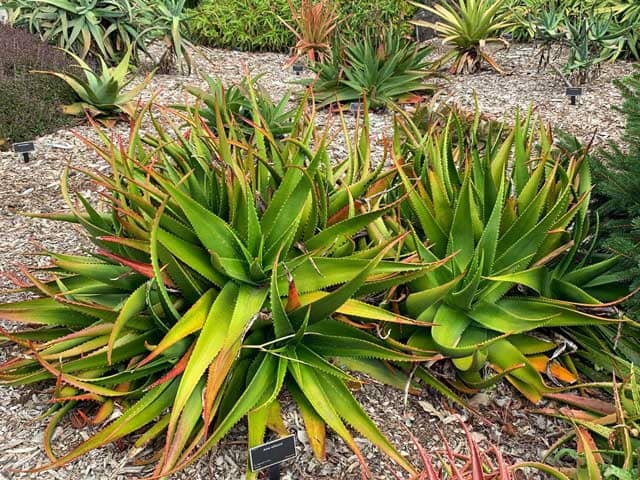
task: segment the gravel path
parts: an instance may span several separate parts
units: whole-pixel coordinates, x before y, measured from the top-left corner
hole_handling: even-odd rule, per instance
[[[501,75],[486,69],[474,75],[453,77],[444,87],[452,100],[467,108],[473,108],[475,94],[480,109],[484,114],[493,115],[497,118],[511,118],[518,107],[525,111],[531,104],[543,120],[588,142],[594,134],[594,146],[601,145],[609,140],[617,140],[624,125],[623,117],[610,106],[620,104],[621,96],[617,88],[612,84],[612,80],[626,76],[633,71],[632,64],[627,62],[608,63],[603,65],[601,75],[596,79],[583,87],[583,95],[573,107],[565,93],[566,85],[561,77],[550,67],[543,71],[538,71],[538,48],[532,45],[521,45],[517,44],[506,50],[495,51],[495,57],[505,74]]]
[[[430,391],[410,399],[404,408],[402,393],[369,382],[358,394],[365,408],[397,446],[418,465],[419,461],[406,427],[414,433],[427,450],[441,449],[440,428],[456,450],[463,448],[464,437],[456,422],[456,412],[468,421],[477,440],[487,439],[501,447],[509,460],[536,460],[563,429],[552,420],[529,413],[525,402],[505,384],[470,399],[494,425],[487,427],[480,419],[469,416]],[[107,166],[89,150],[74,133],[95,140],[95,134],[89,126],[82,125],[73,129],[60,131],[36,140],[37,155],[30,163],[24,163],[10,153],[0,152],[0,272],[13,271],[19,262],[30,266],[46,264],[46,257],[29,255],[37,250],[80,251],[90,247],[81,233],[70,227],[19,216],[18,212],[50,212],[66,208],[60,196],[59,177],[64,165],[103,169]],[[600,142],[616,137],[622,121],[608,106],[619,102],[617,91],[611,87],[611,80],[629,72],[630,65],[622,63],[605,66],[602,77],[587,88],[582,105],[569,107],[561,80],[549,73],[537,73],[531,47],[519,46],[497,54],[499,62],[512,73],[501,77],[491,72],[482,72],[474,76],[454,78],[443,87],[462,106],[471,106],[474,90],[483,112],[499,117],[519,105],[526,107],[532,101],[543,118],[586,139],[598,128],[596,140]],[[128,461],[124,444],[109,446],[89,454],[62,469],[35,474],[16,472],[47,463],[40,444],[46,422],[38,419],[47,409],[48,385],[35,388],[0,387],[0,479],[129,479],[141,477],[149,468]],[[300,79],[284,68],[286,57],[276,54],[253,54],[200,48],[197,58],[198,72],[221,78],[226,82],[237,82],[247,69],[255,76],[262,74],[260,82],[275,99],[298,87],[290,83]],[[311,457],[300,418],[285,395],[283,401],[287,427],[298,436],[301,444],[298,460],[284,467],[284,479],[360,479],[356,458],[332,435],[328,438],[328,461],[321,465]],[[173,478],[196,480],[208,478],[241,479],[246,459],[243,426],[239,425],[210,456]],[[205,85],[197,76],[158,75],[140,97],[146,99],[158,91],[157,102],[168,105],[185,100],[183,85]],[[54,434],[54,445],[58,452],[67,450],[88,434],[88,428],[76,429],[68,422]],[[372,136],[376,143],[375,154],[379,159],[382,151],[380,139],[390,133],[391,115],[371,114]],[[363,448],[372,470],[381,479],[392,478],[376,450],[362,441]],[[76,175],[72,177],[72,188],[91,198],[96,197],[86,181]],[[120,124],[113,129],[113,135],[127,135],[126,125]],[[8,347],[1,347],[0,362],[10,354]],[[344,148],[337,144],[334,153],[338,158],[344,154]],[[322,112],[317,119],[322,124],[329,120]],[[8,287],[8,282],[0,277],[0,287]],[[530,473],[527,478],[542,478]]]

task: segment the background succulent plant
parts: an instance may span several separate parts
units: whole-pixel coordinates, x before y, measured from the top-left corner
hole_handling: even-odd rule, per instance
[[[393,103],[399,103],[410,101],[421,93],[433,93],[436,87],[424,82],[430,77],[436,76],[432,64],[427,58],[431,51],[430,47],[417,46],[412,42],[402,37],[398,31],[391,29],[382,34],[365,35],[362,39],[336,47],[331,60],[324,63],[315,63],[310,67],[318,74],[316,79],[305,82],[311,86],[315,99],[321,107],[334,103],[360,102],[365,96],[371,109],[376,109],[386,107]]]
[[[500,10],[503,0],[458,0],[454,2],[439,3],[432,7],[413,1],[408,2],[417,7],[425,9],[440,19],[435,23],[418,20],[411,21],[416,25],[434,29],[442,37],[445,44],[450,44],[454,47],[451,52],[444,57],[442,61],[453,58],[453,63],[449,70],[453,74],[476,72],[480,67],[481,61],[485,60],[495,71],[501,72],[500,68],[488,51],[484,48],[487,43],[501,43],[506,45],[506,41],[497,35],[509,24]]]
[[[150,77],[139,83],[134,87],[124,91],[135,78],[129,75],[131,50],[129,50],[116,67],[109,67],[100,57],[101,71],[99,75],[84,61],[72,53],[68,53],[77,63],[77,68],[82,70],[84,79],[77,75],[50,71],[41,71],[40,73],[58,77],[69,85],[81,101],[63,107],[64,112],[71,115],[82,115],[87,114],[93,117],[101,117],[105,118],[117,116],[124,114],[133,116],[135,109],[134,100],[147,83]]]

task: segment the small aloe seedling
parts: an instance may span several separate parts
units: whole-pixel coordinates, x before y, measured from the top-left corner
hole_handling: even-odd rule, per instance
[[[465,434],[469,454],[463,453],[454,448],[441,432],[442,448],[436,451],[428,452],[415,436],[409,432],[423,465],[422,470],[412,480],[512,480],[516,478],[513,472],[526,468],[542,471],[552,478],[560,480],[570,480],[562,472],[548,465],[536,462],[523,462],[515,464],[509,464],[503,456],[500,450],[496,445],[489,443],[488,448],[483,449],[473,437],[469,428],[459,417],[458,420]],[[395,472],[391,472],[396,480],[401,478]]]
[[[86,113],[93,117],[116,117],[122,115],[132,116],[134,107],[133,100],[148,83],[150,76],[133,88],[125,92],[125,88],[131,83],[132,78],[126,78],[130,69],[131,52],[130,48],[116,67],[109,67],[101,56],[99,58],[102,73],[98,74],[83,60],[71,52],[67,52],[77,62],[77,66],[84,72],[84,79],[79,76],[50,71],[42,71],[36,72],[55,76],[66,82],[74,91],[81,101],[63,107],[64,112],[70,115],[81,115]]]

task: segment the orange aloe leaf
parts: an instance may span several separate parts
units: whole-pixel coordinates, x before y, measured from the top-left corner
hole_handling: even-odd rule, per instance
[[[326,425],[324,421],[314,409],[305,396],[293,382],[290,382],[287,388],[297,405],[303,420],[306,433],[314,455],[318,460],[323,461],[326,459]]]
[[[271,404],[269,408],[268,416],[267,421],[267,426],[270,430],[274,432],[280,436],[285,436],[289,434],[289,432],[284,423],[281,411],[280,403],[276,398]]]
[[[161,384],[171,380],[177,376],[183,373],[186,367],[188,361],[193,350],[194,345],[193,342],[185,353],[175,365],[165,374],[160,378],[146,388],[147,391]]]
[[[153,268],[151,264],[141,262],[128,259],[101,249],[97,251],[99,255],[110,259],[122,265],[130,268],[134,271],[150,279],[154,278]],[[175,288],[175,284],[163,270],[162,279],[164,284],[168,287]]]
[[[584,428],[579,426],[575,426],[577,441],[577,450],[578,454],[584,454],[584,463],[581,465],[580,459],[578,467],[580,469],[582,465],[586,470],[589,480],[602,480],[602,478],[598,464],[602,464],[603,460],[600,454],[596,452],[597,448],[595,442],[588,431]]]
[[[549,373],[555,378],[565,383],[575,383],[578,379],[577,375],[565,368],[557,362],[553,361],[549,367]],[[543,355],[534,356],[528,357],[529,362],[538,372],[543,373],[547,372],[547,368],[549,364],[549,357]]]
[[[96,425],[104,422],[108,420],[111,415],[114,411],[114,403],[113,399],[107,399],[99,408],[90,423],[96,424]]]
[[[285,311],[288,312],[292,311],[300,307],[301,303],[297,288],[296,289],[295,281],[291,273],[287,271],[288,283],[288,292],[287,303],[285,307]]]
[[[607,415],[615,413],[615,408],[611,403],[594,398],[586,397],[580,395],[568,393],[545,393],[544,396],[551,399],[600,414]]]
[[[214,406],[223,383],[231,369],[238,353],[240,349],[240,342],[228,349],[224,349],[220,351],[214,362],[210,363],[206,387],[204,393],[203,418],[206,427],[211,424],[214,413]]]

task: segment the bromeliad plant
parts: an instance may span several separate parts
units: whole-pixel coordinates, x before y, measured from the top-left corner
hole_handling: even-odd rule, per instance
[[[476,140],[479,118],[465,131],[453,112],[444,128],[436,126],[422,135],[407,119],[403,122],[409,146],[403,153],[398,139],[395,150],[399,176],[408,194],[408,207],[403,220],[415,226],[415,246],[423,261],[434,261],[455,255],[447,265],[411,283],[407,291],[397,292],[407,316],[435,325],[427,328],[404,327],[395,332],[411,346],[429,351],[436,350],[452,358],[461,379],[467,387],[481,388],[504,376],[534,403],[554,388],[546,384],[541,374],[546,372],[552,381],[574,382],[577,376],[554,360],[560,355],[555,340],[539,337],[537,330],[566,326],[616,323],[622,320],[597,314],[602,301],[611,302],[621,291],[614,280],[605,276],[618,259],[612,258],[590,265],[576,253],[589,233],[587,211],[591,185],[588,164],[584,155],[568,157],[553,147],[551,134],[541,125],[537,127],[530,113],[524,118],[516,116],[515,125],[504,140],[499,132],[480,149]],[[496,376],[485,378],[483,373],[487,365],[497,372]]]
[[[435,23],[418,20],[411,21],[415,25],[434,29],[443,39],[443,43],[453,45],[453,50],[441,60],[443,62],[453,58],[453,63],[449,71],[454,74],[467,73],[472,73],[478,70],[483,59],[496,71],[502,73],[502,71],[491,55],[484,48],[487,43],[502,43],[505,47],[509,44],[497,35],[509,25],[500,9],[505,0],[463,0],[438,4],[433,7],[409,0],[409,3],[426,10],[440,19]]]
[[[355,41],[342,49],[337,47],[330,62],[312,64],[311,68],[316,72],[318,78],[304,81],[313,89],[315,99],[321,107],[336,103],[360,102],[365,96],[370,107],[376,109],[387,107],[392,104],[413,101],[419,93],[433,93],[435,87],[424,82],[430,76],[435,76],[433,65],[427,58],[432,48],[419,46],[401,36],[399,32],[389,28],[384,34],[365,35],[363,39]]]
[[[112,118],[124,115],[133,116],[135,109],[134,99],[146,86],[151,76],[125,92],[124,89],[133,81],[134,77],[127,78],[129,74],[131,50],[129,50],[116,67],[109,67],[102,58],[99,58],[101,66],[101,72],[99,76],[83,59],[70,52],[66,52],[77,62],[77,67],[83,71],[85,79],[75,75],[51,71],[44,71],[36,72],[58,77],[67,83],[81,100],[68,106],[63,107],[64,112],[70,115],[88,115],[92,117]]]
[[[299,7],[294,6],[291,0],[288,0],[291,15],[297,27],[294,27],[280,17],[281,22],[294,34],[297,40],[292,56],[287,65],[292,65],[302,56],[306,56],[310,62],[323,62],[331,55],[331,43],[338,25],[338,4],[333,0],[320,0],[316,2],[309,0],[301,0]]]
[[[195,111],[176,114],[188,130],[165,131],[153,114],[154,135],[141,133],[142,114],[132,122],[129,142],[113,143],[106,133],[98,131],[104,145],[89,143],[113,168],[110,176],[81,169],[100,188],[109,208],[99,212],[79,193],[75,203],[67,187],[68,171],[63,177],[63,193],[72,212],[45,217],[79,224],[98,247],[94,253],[78,256],[49,252],[53,265],[41,276],[23,269],[30,290],[40,297],[0,306],[0,318],[41,327],[2,334],[24,348],[24,354],[1,365],[0,380],[13,385],[55,380],[53,416],[44,444],[52,462],[41,469],[61,466],[91,449],[139,431],[135,446],[139,449],[157,437],[164,436],[155,475],[164,477],[198,459],[246,416],[249,446],[262,443],[267,423],[279,411],[278,394],[286,388],[300,409],[316,455],[324,456],[325,423],[346,441],[367,471],[362,453],[345,423],[356,429],[410,473],[414,470],[380,432],[347,388],[360,382],[331,362],[333,356],[348,360],[351,370],[381,371],[380,378],[404,385],[405,377],[382,361],[410,362],[428,357],[388,346],[376,333],[375,322],[410,323],[415,322],[360,300],[427,273],[442,263],[423,264],[398,255],[404,236],[387,241],[368,240],[359,233],[382,222],[381,217],[396,205],[367,207],[366,198],[383,189],[390,174],[370,169],[367,121],[347,160],[332,167],[324,135],[316,133],[313,119],[301,122],[286,140],[277,141],[256,116],[256,134],[250,143],[243,142],[243,134],[223,123],[224,100],[216,106],[216,135]],[[52,430],[69,411],[90,404],[98,405],[93,423],[103,423],[118,406],[122,415],[72,451],[56,458],[50,444]]]

